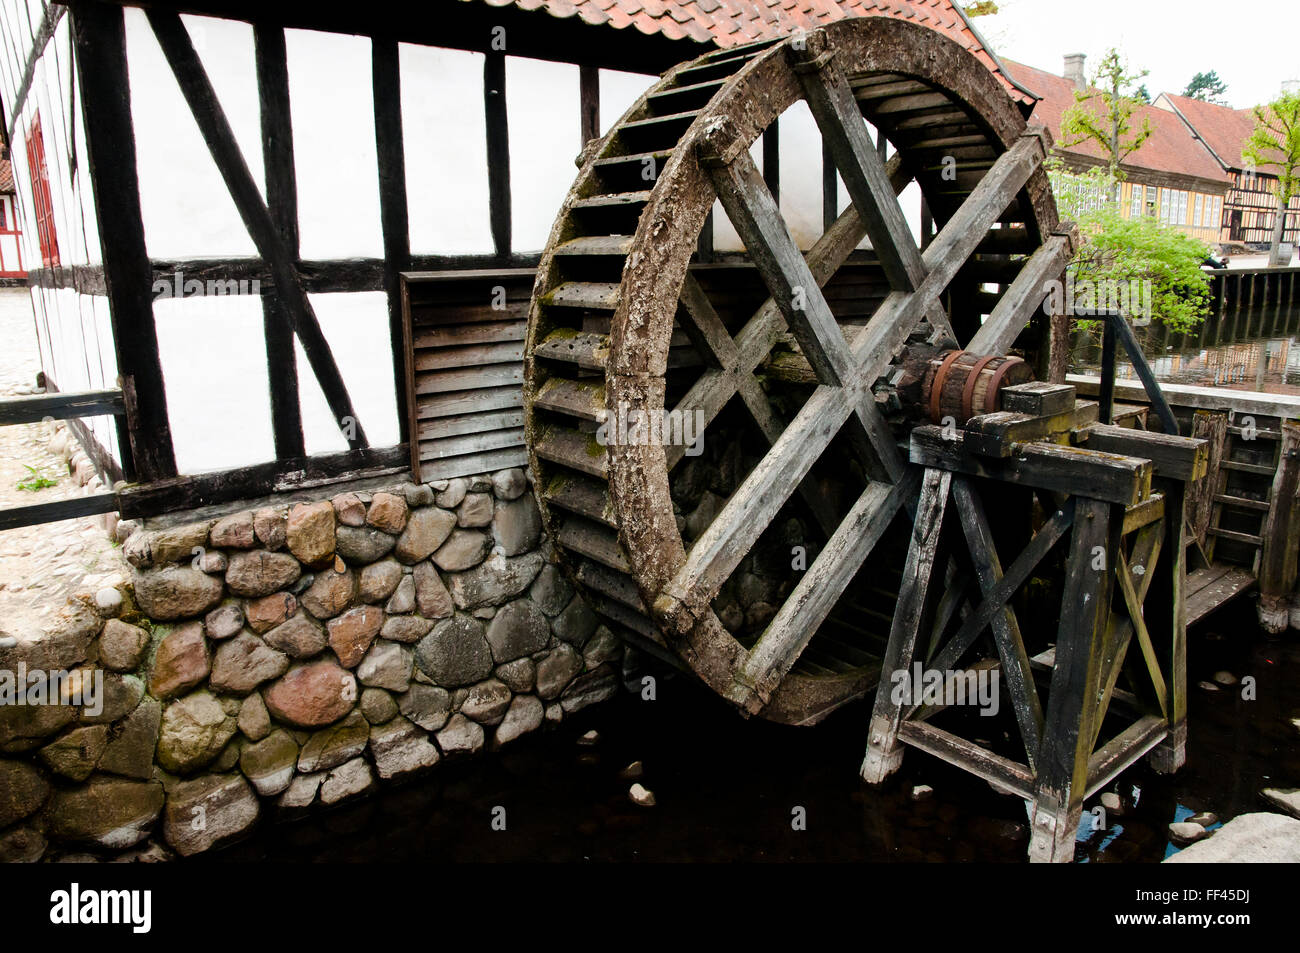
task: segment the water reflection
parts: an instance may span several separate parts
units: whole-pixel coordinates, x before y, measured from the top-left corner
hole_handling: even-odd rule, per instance
[[[1226,312],[1209,317],[1198,330],[1178,334],[1159,324],[1134,329],[1157,379],[1163,382],[1280,394],[1300,394],[1300,311],[1292,312],[1272,308]],[[1076,373],[1100,374],[1101,332],[1078,331],[1071,338],[1071,369]],[[1137,380],[1131,364],[1120,362],[1118,378]]]

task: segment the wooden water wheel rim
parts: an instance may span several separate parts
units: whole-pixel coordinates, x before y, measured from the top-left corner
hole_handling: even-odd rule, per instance
[[[1030,288],[1068,259],[1069,241],[1042,242],[1056,227],[1056,211],[1041,164],[1050,143],[1042,130],[1027,132],[1024,120],[986,66],[939,33],[904,21],[875,17],[843,21],[809,35],[800,50],[792,40],[714,53],[669,72],[586,156],[577,183],[566,200],[539,268],[527,340],[525,394],[529,447],[544,518],[575,581],[585,586],[582,570],[593,557],[633,579],[641,608],[677,655],[708,685],[747,709],[784,722],[807,723],[868,690],[879,670],[867,668],[814,677],[790,670],[810,638],[805,620],[825,615],[827,594],[851,580],[852,553],[839,567],[815,561],[752,650],[725,629],[709,605],[718,588],[843,424],[855,417],[876,457],[875,477],[829,541],[828,550],[856,541],[874,544],[895,514],[916,494],[916,483],[874,407],[871,386],[923,317],[938,332],[947,324],[938,300],[961,265],[1010,204],[1019,208],[1035,253],[1021,273]],[[686,79],[694,71],[708,72],[739,64],[674,141],[637,221],[635,235],[617,246],[626,256],[605,351],[594,350],[605,370],[603,410],[662,413],[670,346],[679,299],[692,314],[717,366],[708,370],[680,406],[702,409],[709,420],[738,392],[748,404],[755,397],[753,372],[788,319],[821,383],[688,553],[674,519],[668,472],[682,454],[658,445],[613,444],[580,460],[537,412],[549,408],[539,349],[553,326],[547,309],[596,296],[592,289],[567,289],[559,260],[579,242],[612,242],[620,236],[583,236],[574,222],[583,209],[632,199],[598,197],[600,164],[628,156],[625,140],[673,117],[649,112],[652,99],[699,87]],[[876,159],[861,118],[848,79],[891,74],[923,82],[999,157],[971,190],[980,203],[962,202],[922,257],[894,199],[922,158],[904,146],[886,167]],[[764,204],[748,149],[781,112],[808,97],[852,195],[872,197],[845,211],[805,258]],[[726,206],[774,295],[734,338],[691,303],[695,293],[687,273],[696,240],[717,197]],[[852,343],[816,322],[827,314],[820,288],[868,232],[895,291]],[[618,548],[570,545],[574,501],[561,503],[554,474],[573,471],[609,481],[609,500],[583,509],[587,523],[617,526]],[[990,319],[968,345],[1003,354],[1026,321],[1021,312],[1011,330]],[[813,315],[790,317],[788,297],[802,286]],[[594,605],[617,586],[607,580]],[[918,174],[924,192],[936,185]],[[776,626],[784,639],[768,639]]]
[[[989,381],[987,391],[988,397],[985,404],[985,410],[989,412],[1001,410],[1001,399],[1000,388],[1005,377],[1017,367],[1024,364],[1024,360],[1014,355],[1005,359],[1001,365],[995,369]]]

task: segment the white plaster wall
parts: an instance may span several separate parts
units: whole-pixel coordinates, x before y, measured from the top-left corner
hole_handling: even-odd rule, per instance
[[[126,7],[125,16],[129,78],[142,211],[148,253],[155,258],[237,257],[255,255],[255,249],[142,10]],[[183,18],[201,60],[208,71],[244,157],[260,188],[263,178],[251,27],[245,24],[194,17]]]
[[[297,183],[302,258],[311,259],[383,256],[374,129],[370,42],[367,38],[289,29],[286,39]]]
[[[545,246],[558,211],[578,172],[574,160],[581,150],[579,67],[516,57],[506,57],[506,83],[510,149],[513,250],[521,252],[538,252]]]
[[[310,298],[325,337],[329,343],[358,417],[372,447],[393,446],[399,442],[395,381],[386,297],[379,292],[314,294]],[[345,451],[348,445],[332,415],[300,344],[295,341],[306,453],[311,454]]]
[[[257,296],[235,295],[158,299],[153,307],[177,466],[182,474],[219,470],[267,461],[274,458],[261,301]]]
[[[599,73],[600,103],[600,129],[603,136],[639,98],[653,85],[658,81],[658,76],[612,70],[601,69]]]
[[[487,254],[494,250],[490,227],[483,88],[484,54],[444,50],[401,44],[399,48],[402,90],[402,112],[410,239],[412,254]]]

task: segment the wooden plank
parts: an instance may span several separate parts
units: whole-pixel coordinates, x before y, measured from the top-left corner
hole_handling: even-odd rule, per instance
[[[900,291],[915,291],[924,278],[925,272],[922,257],[893,189],[883,153],[873,147],[852,90],[835,60],[822,58],[815,48],[800,51],[792,48],[793,55],[802,62],[797,68],[806,99],[853,203],[857,209],[891,288]],[[926,311],[933,327],[948,333],[952,332],[946,314],[935,301]]]
[[[821,382],[839,389],[852,387],[859,393],[847,398],[872,447],[864,463],[869,471],[877,470],[893,482],[899,480],[904,465],[891,434],[869,390],[856,388],[860,376],[841,329],[812,272],[789,231],[748,152],[742,151],[725,164],[718,157],[728,153],[729,143],[707,141],[706,161],[719,198],[787,323]]]
[[[464,367],[485,367],[490,365],[522,363],[524,355],[524,342],[520,340],[511,342],[450,347],[417,351],[413,359],[413,367],[417,373]]]
[[[400,273],[410,267],[410,245],[402,112],[401,78],[398,41],[394,38],[372,40],[372,95],[380,206],[380,219],[384,250],[384,284],[387,297],[397,412],[400,429],[399,440],[410,440],[410,420],[407,406],[408,390],[403,384],[407,379],[406,361],[409,357],[402,325],[402,294]]]
[[[1297,560],[1300,555],[1300,487],[1300,424],[1284,419],[1281,423],[1282,438],[1278,453],[1278,467],[1273,479],[1269,495],[1269,506],[1260,531],[1264,541],[1258,572],[1258,582],[1261,598],[1271,604],[1282,602],[1295,586],[1297,575]]]
[[[566,549],[578,553],[610,568],[626,574],[630,572],[630,566],[614,531],[609,527],[575,516],[565,517],[556,532],[556,542]]]
[[[548,379],[542,386],[533,401],[533,407],[553,412],[561,413],[587,420],[599,422],[605,409],[605,384],[594,381],[575,381],[563,378],[554,377]]]
[[[1255,585],[1255,578],[1250,572],[1244,569],[1233,567],[1224,572],[1217,580],[1190,593],[1186,601],[1186,623],[1190,625],[1199,621],[1218,608],[1240,595],[1250,590]],[[1197,573],[1188,576],[1189,590]]]
[[[1199,479],[1206,474],[1209,450],[1208,440],[1187,438],[1149,431],[1142,431],[1105,424],[1094,424],[1077,431],[1077,439],[1091,450],[1149,459],[1153,462],[1157,475],[1189,482]]]
[[[442,417],[423,423],[418,431],[417,438],[421,442],[441,439],[445,437],[496,430],[518,428],[524,426],[524,420],[522,408],[510,410],[484,412]]]
[[[989,316],[966,347],[967,351],[977,354],[1007,354],[1031,318],[1047,298],[1046,283],[1061,278],[1073,253],[1074,243],[1072,235],[1054,234],[1031,256],[1005,291]]]
[[[910,476],[896,487],[874,482],[869,484],[768,625],[736,674],[732,689],[726,696],[754,713],[762,709],[821,625],[904,504],[918,489],[916,477]]]
[[[1017,618],[1004,599],[989,620],[1010,697],[1031,770],[1035,767],[1043,730],[1043,714]],[[981,502],[966,478],[957,477],[953,483],[953,495],[971,554],[976,578],[985,600],[997,592],[1004,576],[989,524]]]
[[[125,415],[125,404],[122,392],[118,390],[99,390],[95,391],[50,393],[32,396],[6,398],[0,401],[0,426],[40,422],[45,419],[66,420],[89,417]]]
[[[553,477],[546,487],[546,504],[561,508],[616,529],[617,523],[606,484],[570,473],[563,473]]]
[[[1213,505],[1216,500],[1215,488],[1219,475],[1219,467],[1225,447],[1228,433],[1228,414],[1198,410],[1193,413],[1192,437],[1207,440],[1206,473],[1187,487],[1187,519],[1189,534],[1203,547],[1208,529],[1211,523]]]
[[[1044,443],[1018,444],[1016,454],[1004,459],[981,457],[964,452],[962,433],[947,435],[940,427],[924,426],[912,430],[910,458],[912,463],[924,466],[936,466],[971,475],[1073,495],[1089,495],[1093,498],[1131,506],[1148,498],[1151,491],[1152,464],[1148,460]]]
[[[1017,763],[964,739],[922,721],[908,721],[900,724],[899,737],[907,744],[950,764],[955,765],[1001,789],[1027,800],[1032,798],[1033,775],[1027,766]]]
[[[525,445],[524,432],[522,426],[514,429],[489,431],[421,441],[419,447],[421,464],[428,460]]]
[[[600,138],[600,82],[599,69],[591,66],[581,66],[579,72],[579,112],[580,138],[579,149],[583,148],[590,140]]]
[[[291,255],[284,246],[239,147],[209,79],[178,14],[150,8],[146,14],[178,84],[239,213],[260,254],[270,266],[275,289],[321,387],[336,424],[353,450],[368,446],[367,438],[330,348],[322,332]]]
[[[1075,408],[1070,409],[1052,416],[1039,416],[1003,411],[971,417],[964,426],[964,447],[967,452],[984,456],[1004,458],[1012,455],[1017,445],[1025,442],[1064,435],[1079,423]]]
[[[439,458],[421,463],[420,476],[422,483],[489,473],[508,468],[526,466],[528,462],[528,453],[524,446],[485,451],[458,456]]]
[[[525,340],[527,329],[526,321],[511,322],[471,323],[418,330],[413,337],[413,346],[417,349],[463,346],[473,344],[484,344],[520,341]]]
[[[416,395],[432,394],[496,387],[509,384],[521,385],[523,380],[523,364],[502,364],[488,367],[431,372],[420,372],[415,374]]]
[[[146,247],[139,192],[122,8],[86,2],[74,8],[71,25],[86,141],[87,162],[92,186],[117,367],[128,411],[124,419],[127,439],[119,444],[130,456],[122,462],[127,479],[150,481],[174,477],[177,473],[153,312],[152,270]]]
[[[417,420],[523,406],[522,390],[517,386],[510,385],[423,395],[418,404]]]
[[[63,520],[115,512],[118,508],[117,493],[100,493],[87,496],[80,496],[62,500],[0,509],[0,531],[14,528],[52,523]]]
[[[1163,430],[1166,434],[1177,435],[1179,431],[1177,422],[1167,401],[1164,397],[1139,343],[1126,317],[1118,312],[1111,312],[1107,317],[1107,325],[1113,328],[1116,336],[1128,354],[1130,362],[1142,383],[1147,395],[1161,422]]]
[[[1049,689],[1047,714],[1035,786],[1031,823],[1030,860],[1056,862],[1067,861],[1072,857],[1079,813],[1087,785],[1089,759],[1102,658],[1099,650],[1110,614],[1113,575],[1108,568],[1093,569],[1095,547],[1112,554],[1118,549],[1118,525],[1111,527],[1110,504],[1083,497],[1076,501],[1076,515],[1056,643],[1055,663]]]
[[[483,80],[489,198],[489,215],[494,247],[498,255],[508,255],[512,249],[512,203],[510,179],[510,154],[506,88],[506,57],[504,51],[488,49],[485,53]]]
[[[1148,715],[1139,719],[1100,749],[1089,756],[1085,800],[1107,785],[1124,770],[1142,757],[1166,737],[1168,730],[1166,722],[1160,717]]]
[[[267,206],[281,241],[296,260],[299,254],[298,211],[285,32],[277,27],[254,25],[255,62],[260,110],[260,125]],[[291,323],[277,295],[264,295],[262,299],[263,327],[266,344],[273,436],[277,459],[288,459],[304,456],[305,447],[302,427],[297,360]]]
[[[861,771],[862,777],[870,783],[879,783],[900,766],[902,755],[899,745],[905,707],[895,696],[893,680],[896,673],[910,673],[915,659],[917,637],[922,626],[938,553],[941,532],[951,488],[952,475],[944,470],[927,469],[924,474],[895,610],[869,726],[869,741]]]
[[[1027,414],[1035,416],[1052,416],[1074,409],[1076,401],[1076,390],[1072,385],[1055,383],[1044,381],[1030,381],[1023,384],[1002,387],[999,391],[1002,410],[1015,413]]]
[[[1143,616],[1142,602],[1134,588],[1128,565],[1122,551],[1116,554],[1115,573],[1125,605],[1129,615],[1129,621],[1137,638],[1163,717],[1168,718],[1168,691],[1163,674],[1160,669],[1160,664]]]
[[[606,449],[597,442],[594,434],[584,434],[564,428],[553,428],[546,431],[533,447],[535,453],[540,457],[603,480],[607,478],[608,455]]]
[[[409,470],[409,448],[405,445],[385,448],[368,448],[253,465],[232,470],[178,477],[145,485],[128,486],[119,491],[119,511],[123,519],[157,516],[166,513],[253,499],[274,494],[371,478],[398,477]]]

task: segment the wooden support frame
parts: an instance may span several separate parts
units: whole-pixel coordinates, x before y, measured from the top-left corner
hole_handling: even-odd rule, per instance
[[[506,91],[506,53],[498,50],[488,50],[485,55],[483,81],[484,106],[487,135],[487,159],[489,194],[489,215],[494,246],[498,257],[508,256],[512,249],[512,207],[510,173],[510,151]]]
[[[256,25],[254,29],[255,58],[260,106],[260,122],[268,208],[281,241],[296,262],[299,252],[298,207],[293,137],[290,109],[286,42],[283,29]],[[305,455],[296,353],[291,322],[278,295],[262,296],[263,322],[266,345],[274,443],[277,459],[293,459]]]
[[[912,460],[926,466],[921,502],[872,717],[863,777],[877,784],[899,767],[905,744],[929,752],[1026,799],[1030,805],[1030,860],[1056,862],[1071,860],[1084,799],[1144,755],[1161,771],[1177,770],[1185,758],[1187,685],[1184,587],[1184,509],[1186,484],[1205,474],[1206,441],[1129,431],[1116,436],[1120,449],[1153,451],[1157,469],[1146,459],[1096,455],[1128,460],[1129,483],[1105,491],[1112,499],[1096,498],[1108,481],[1092,478],[1063,489],[1048,469],[1029,463],[1039,450],[1077,452],[1054,444],[1017,444],[1013,458],[991,458],[1003,469],[979,468],[951,450],[961,441],[950,439],[947,458],[938,447],[939,427],[914,430]],[[926,668],[943,673],[957,671],[980,631],[990,628],[1025,751],[1024,763],[1008,760],[929,722],[944,706],[900,705],[893,698],[891,673],[910,670],[916,655],[916,638],[931,616],[926,565],[939,549],[943,510],[933,496],[949,485],[985,601],[967,615],[941,650],[932,653]],[[1067,532],[1070,536],[1065,587],[1045,706],[1041,707],[1030,660],[1008,601]],[[1053,490],[1064,501],[1004,573],[973,477]],[[1111,737],[1102,730],[1112,698],[1121,698],[1135,717]],[[1116,687],[1120,674],[1125,672],[1136,694]],[[1105,437],[1119,428],[1106,427],[1093,433]],[[1057,486],[1042,486],[1041,475],[1048,475]],[[1128,652],[1132,640],[1141,651]]]
[[[309,361],[339,429],[353,450],[368,447],[365,433],[296,268],[294,257],[281,241],[274,222],[258,190],[206,72],[179,15],[151,9],[145,12],[178,84],[248,232],[268,264],[277,295]]]
[[[76,61],[86,139],[86,152],[94,196],[119,377],[127,412],[124,418],[130,455],[122,461],[125,478],[149,481],[172,478],[177,474],[152,305],[153,272],[146,249],[141,210],[127,68],[124,20],[121,8],[87,0],[73,5],[71,27],[76,49]]]

